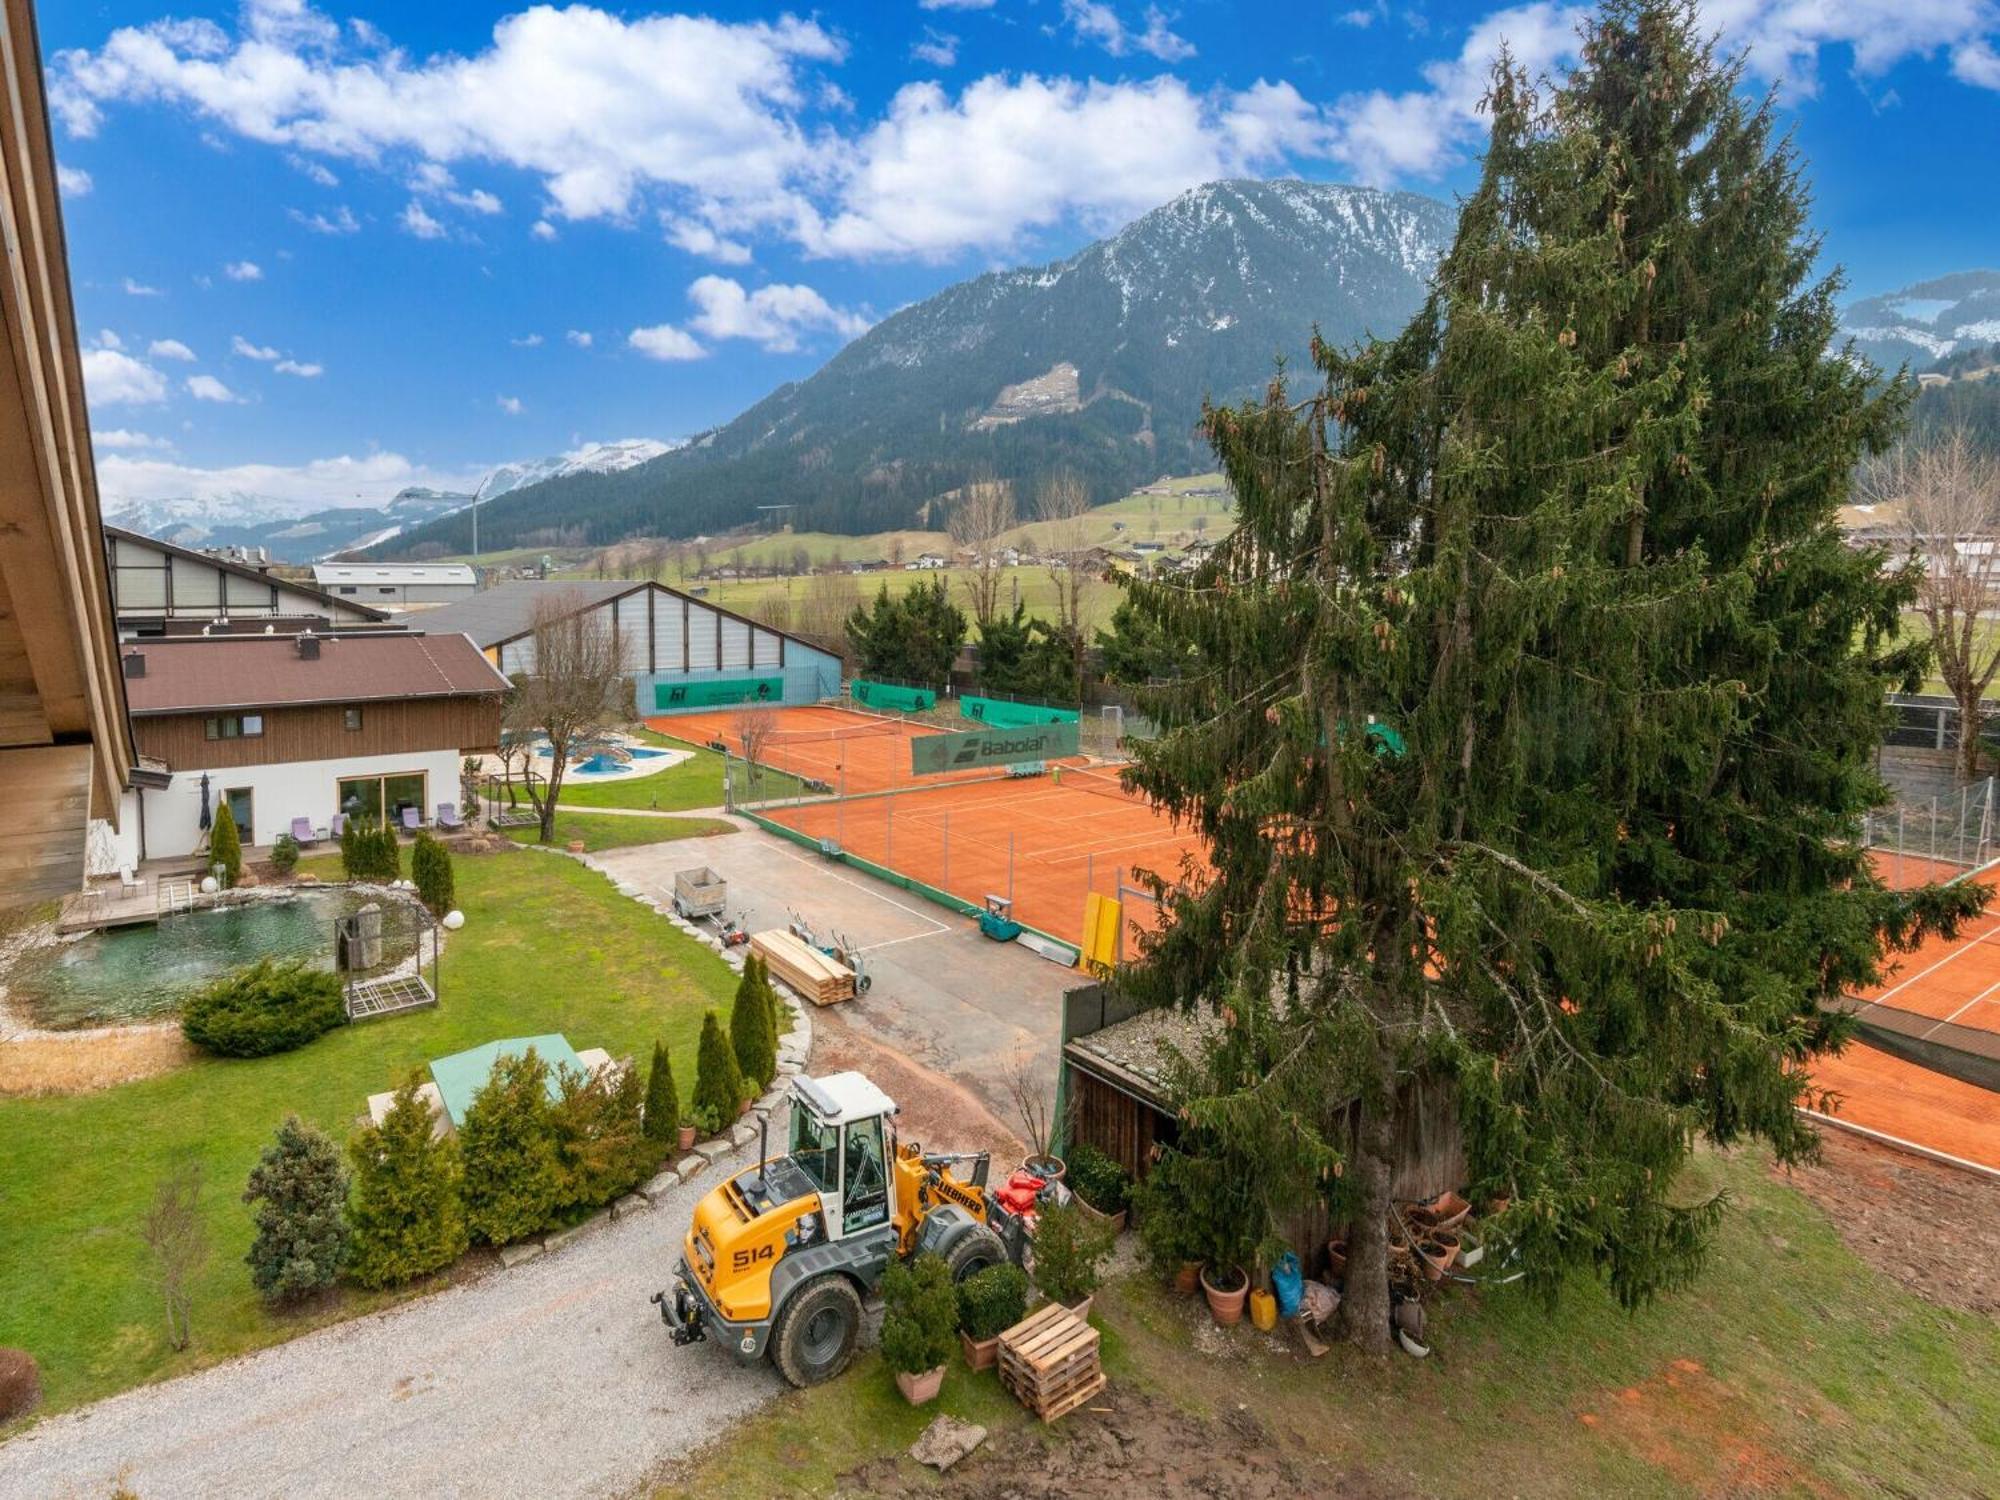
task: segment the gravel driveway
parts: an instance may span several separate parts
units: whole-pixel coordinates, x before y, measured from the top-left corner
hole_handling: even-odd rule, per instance
[[[626,1494],[661,1462],[686,1454],[783,1389],[768,1364],[746,1369],[714,1345],[674,1349],[648,1297],[668,1280],[695,1202],[721,1175],[749,1161],[752,1146],[663,1196],[655,1206],[587,1232],[557,1251],[468,1285],[315,1333],[204,1372],[126,1393],[44,1423],[0,1447],[0,1497],[104,1499],[121,1472],[141,1500],[183,1497],[582,1497]]]

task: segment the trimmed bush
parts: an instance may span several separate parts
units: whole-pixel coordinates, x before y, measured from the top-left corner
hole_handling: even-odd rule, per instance
[[[729,1022],[731,1046],[741,1074],[752,1097],[761,1092],[776,1075],[776,1039],[771,1010],[771,991],[763,959],[754,953],[747,956],[735,995]]]
[[[240,876],[242,861],[240,834],[225,796],[215,810],[210,836],[209,865],[222,865],[225,871],[224,886],[234,886]]]
[[[296,868],[300,855],[299,845],[291,833],[283,833],[274,842],[269,861],[280,874],[289,876]]]
[[[1009,1262],[988,1266],[957,1284],[958,1329],[975,1342],[995,1337],[1021,1320],[1025,1314],[1030,1281],[1025,1271]]]
[[[1123,1168],[1102,1151],[1087,1144],[1078,1144],[1067,1153],[1065,1182],[1087,1205],[1105,1215],[1114,1216],[1128,1208],[1132,1182]]]
[[[588,1080],[568,1070],[561,1076],[562,1096],[553,1107],[551,1115],[559,1177],[555,1211],[560,1216],[575,1218],[632,1190],[658,1160],[658,1148],[644,1136],[641,1122],[643,1093],[637,1070],[628,1066],[611,1081],[601,1074]]]
[[[564,1189],[563,1172],[557,1155],[553,1105],[547,1094],[549,1066],[532,1050],[519,1057],[501,1057],[468,1108],[460,1133],[465,1214],[472,1237],[497,1247],[548,1227]]]
[[[455,881],[451,855],[442,842],[425,829],[417,835],[411,854],[411,877],[417,888],[419,898],[433,916],[441,917],[456,905]]]
[[[938,1255],[926,1251],[907,1264],[892,1264],[881,1280],[885,1308],[880,1338],[881,1353],[893,1372],[920,1375],[947,1363],[953,1350],[958,1322],[957,1298],[948,1267]]]
[[[645,1098],[642,1128],[648,1139],[664,1145],[676,1141],[680,1115],[679,1097],[672,1070],[669,1050],[663,1042],[655,1042]]]
[[[414,1073],[398,1092],[380,1127],[369,1124],[350,1137],[348,1151],[353,1170],[347,1214],[351,1235],[349,1276],[363,1287],[377,1288],[404,1282],[447,1266],[465,1252],[469,1240],[462,1199],[462,1174],[458,1144],[451,1136],[434,1137],[432,1108],[418,1093],[422,1075]]]
[[[351,817],[344,825],[341,840],[341,856],[345,878],[352,881],[386,884],[401,878],[401,854],[395,831],[384,823]]]
[[[32,1356],[18,1348],[0,1347],[0,1425],[25,1414],[39,1404],[41,1396],[38,1366]]]
[[[256,1204],[256,1233],[246,1258],[256,1290],[272,1301],[293,1301],[330,1287],[344,1269],[349,1239],[345,1210],[348,1186],[338,1147],[324,1133],[292,1114],[285,1121],[249,1176],[243,1201]]]
[[[744,1080],[734,1052],[725,1036],[716,1012],[711,1009],[705,1015],[697,1054],[697,1078],[692,1105],[697,1122],[706,1134],[714,1134],[736,1118],[746,1095]]]
[[[212,1054],[241,1058],[263,1057],[301,1047],[347,1020],[340,981],[336,975],[295,962],[282,964],[266,959],[211,984],[184,1005],[182,1029],[190,1042]]]
[[[1051,1299],[1070,1306],[1093,1294],[1100,1282],[1102,1262],[1110,1255],[1115,1240],[1108,1225],[1087,1218],[1073,1203],[1049,1204],[1038,1211],[1033,1241],[1034,1283]]]

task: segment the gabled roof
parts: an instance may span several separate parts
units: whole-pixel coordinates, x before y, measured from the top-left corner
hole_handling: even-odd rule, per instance
[[[825,650],[800,637],[738,613],[692,593],[649,580],[509,580],[467,598],[424,611],[421,618],[424,630],[462,632],[483,649],[526,638],[533,632],[536,607],[544,598],[574,601],[574,609],[589,609],[651,589],[784,639],[823,656]]]
[[[123,528],[105,525],[102,530],[106,540],[117,540],[156,549],[168,555],[208,566],[248,580],[276,586],[318,601],[330,611],[349,611],[377,621],[388,621],[391,617],[388,613],[353,600],[336,598],[308,583],[280,577],[150,536]]]
[[[477,578],[472,568],[467,564],[409,563],[359,564],[352,563],[315,563],[311,570],[315,581],[322,585],[340,584],[403,585],[429,583],[476,587]]]
[[[503,694],[511,685],[463,634],[368,631],[303,638],[318,641],[318,658],[301,657],[298,636],[221,636],[150,639],[128,645],[125,655],[144,657],[143,674],[124,678],[129,708],[134,716],[342,703]]]

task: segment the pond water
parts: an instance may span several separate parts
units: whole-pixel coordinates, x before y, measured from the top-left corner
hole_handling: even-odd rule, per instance
[[[10,1007],[30,1025],[57,1030],[163,1019],[217,976],[265,958],[302,959],[320,968],[333,968],[333,922],[371,901],[387,906],[381,894],[331,888],[173,916],[156,925],[107,930],[23,953],[1,977]],[[392,920],[385,924],[386,962],[398,962],[414,952],[414,937]]]

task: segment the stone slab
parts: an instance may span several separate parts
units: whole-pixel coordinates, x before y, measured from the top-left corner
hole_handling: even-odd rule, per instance
[[[710,1163],[707,1158],[692,1153],[676,1163],[674,1170],[683,1183],[706,1170]]]
[[[680,1184],[681,1176],[676,1170],[669,1168],[660,1172],[637,1191],[650,1201],[665,1195]]]
[[[498,1254],[501,1263],[504,1268],[510,1269],[538,1257],[544,1253],[544,1244],[540,1241],[524,1241],[501,1247]]]

